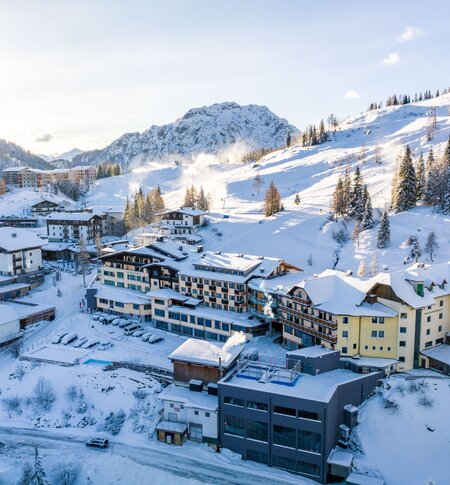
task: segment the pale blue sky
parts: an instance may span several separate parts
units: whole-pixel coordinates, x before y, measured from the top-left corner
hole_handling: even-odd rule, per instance
[[[172,122],[190,108],[228,100],[244,104],[264,104],[300,128],[333,112],[342,117],[360,112],[372,101],[384,100],[391,92],[413,92],[450,86],[450,1],[386,1],[196,0],[134,0],[12,1],[0,0],[0,137],[14,141],[37,153],[54,153],[78,146],[83,149],[102,147],[127,131],[142,131],[151,125]],[[46,133],[50,142],[35,142]]]

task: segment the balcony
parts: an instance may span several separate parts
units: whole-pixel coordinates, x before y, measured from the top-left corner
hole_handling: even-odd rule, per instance
[[[337,340],[337,335],[329,335],[312,328],[306,326],[299,323],[295,323],[288,320],[282,317],[279,318],[280,323],[301,331],[309,335],[316,337],[329,343],[336,346]]]
[[[298,303],[305,305],[311,305],[312,301],[308,299],[304,299],[296,296],[289,296],[289,300],[290,299],[295,302]]]
[[[281,312],[285,312],[295,316],[299,317],[326,327],[335,330],[337,329],[337,323],[332,321],[323,319],[307,313],[287,307],[287,306],[280,304],[279,308]]]

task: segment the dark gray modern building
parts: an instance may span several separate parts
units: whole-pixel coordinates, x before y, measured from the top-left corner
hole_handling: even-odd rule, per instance
[[[345,448],[350,430],[356,423],[358,406],[372,393],[383,373],[377,371],[366,374],[356,373],[340,367],[339,352],[316,346],[288,353],[285,361],[276,365],[268,359],[260,358],[253,360],[241,358],[236,368],[219,382],[220,434],[220,445],[241,454],[243,458],[288,470],[325,483],[332,470],[327,462],[331,452],[339,443]]]

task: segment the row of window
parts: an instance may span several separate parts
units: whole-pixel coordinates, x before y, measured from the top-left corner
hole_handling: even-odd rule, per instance
[[[319,413],[291,408],[277,405],[273,405],[273,413],[279,414],[311,420],[320,421],[322,416]],[[246,400],[239,398],[228,396],[224,396],[224,403],[236,406],[259,410],[264,411],[268,411],[268,404],[251,400]]]
[[[188,323],[195,324],[209,328],[213,328],[224,331],[229,332],[230,328],[230,324],[225,322],[215,321],[201,317],[197,317],[194,315],[189,315],[177,312],[168,311],[168,316],[171,320],[175,320]],[[155,308],[155,315],[161,317],[166,317],[166,311],[162,309]]]
[[[228,335],[217,334],[210,332],[206,332],[200,329],[193,329],[193,328],[175,324],[171,324],[169,329],[169,324],[160,320],[153,319],[153,322],[156,328],[158,328],[162,330],[169,331],[188,336],[192,336],[209,340],[213,340],[217,341],[224,342],[228,339]]]
[[[318,433],[297,429],[281,425],[275,424],[272,427],[272,444],[308,452],[321,453],[321,435]],[[224,432],[228,434],[248,439],[252,439],[264,442],[268,442],[268,423],[240,417],[226,415],[224,418]]]

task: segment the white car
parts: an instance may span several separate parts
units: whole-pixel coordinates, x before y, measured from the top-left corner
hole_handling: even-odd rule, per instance
[[[121,328],[123,328],[130,325],[134,324],[134,322],[130,320],[126,319],[124,319],[117,325]]]
[[[92,339],[90,340],[89,340],[82,345],[81,346],[82,349],[88,349],[93,347],[99,343],[99,341],[97,340]]]
[[[68,345],[70,343],[74,341],[78,338],[76,333],[69,333],[63,337],[60,343],[64,345]]]
[[[54,344],[59,344],[63,338],[64,337],[69,333],[67,332],[57,334],[52,340],[51,343]]]
[[[145,331],[142,329],[140,329],[132,333],[132,336],[135,337],[140,337],[144,335]]]
[[[148,339],[153,335],[151,333],[147,332],[148,333],[144,333],[141,337],[141,340],[145,342],[149,340]]]
[[[86,343],[88,339],[86,337],[82,337],[82,338],[78,340],[78,341],[73,344],[73,347],[77,348],[81,347],[84,343]]]
[[[164,340],[164,337],[159,336],[155,335],[152,335],[148,340],[148,341],[150,344],[154,344],[160,342]]]
[[[99,320],[100,317],[104,315],[100,312],[97,312],[93,314],[92,319],[95,320]]]

